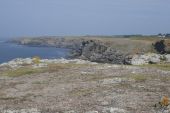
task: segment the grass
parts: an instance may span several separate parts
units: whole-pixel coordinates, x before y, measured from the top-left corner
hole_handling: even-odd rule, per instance
[[[64,63],[51,64],[53,63],[47,65],[49,66],[46,68],[46,72],[47,72],[51,73],[56,72],[63,69],[68,69],[73,68],[86,67],[91,65],[87,64],[80,64],[70,63],[62,64]]]
[[[51,73],[59,71],[59,70],[68,68],[69,67],[62,65],[64,64],[48,64],[48,67],[46,69],[47,72]]]
[[[17,77],[25,75],[29,75],[37,73],[44,73],[46,72],[51,73],[56,72],[63,69],[68,69],[73,67],[76,68],[84,66],[88,66],[88,64],[81,64],[69,63],[65,64],[59,63],[57,64],[48,64],[48,65],[47,67],[39,68],[34,68],[31,66],[26,66],[16,69],[10,69],[2,71],[0,73],[1,77],[2,76]]]
[[[129,76],[128,74],[128,78],[130,78],[136,81],[137,82],[144,82],[149,78],[146,78],[150,75],[138,74],[130,74]]]
[[[131,74],[127,76],[127,77],[136,81],[137,82],[145,82],[147,80],[151,81],[157,79],[155,80],[160,80],[162,82],[169,82],[170,80],[170,76],[164,75],[156,75],[150,74],[152,75],[146,74]],[[170,70],[170,66],[169,68],[170,65],[164,67],[164,64],[163,66],[161,65],[159,65],[159,66],[155,64],[151,66],[149,65],[146,66],[150,67],[148,66],[152,67],[155,66],[153,67],[158,67],[159,69],[166,70]]]
[[[0,97],[0,100],[11,100],[9,101],[14,100],[17,98],[13,97]]]
[[[0,75],[12,77],[16,77],[24,75],[28,75],[36,73],[42,73],[43,71],[44,70],[40,68],[38,69],[33,68],[29,67],[21,67],[23,68],[19,68],[14,70],[7,70],[1,73],[3,74]]]
[[[36,81],[32,82],[32,84],[48,84],[50,82],[46,81]]]
[[[70,95],[75,96],[88,96],[95,92],[95,89],[91,88],[87,89],[75,89],[70,92]]]
[[[141,67],[153,68],[157,68],[161,70],[170,71],[170,63],[162,63],[160,64],[153,64],[141,65]]]
[[[168,76],[164,76],[160,77],[160,80],[163,82],[169,82],[170,81],[170,77]]]

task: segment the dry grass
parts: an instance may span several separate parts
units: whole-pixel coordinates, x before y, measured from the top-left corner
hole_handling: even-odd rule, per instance
[[[59,71],[59,70],[69,68],[61,64],[48,64],[48,67],[46,69],[47,72],[51,73]]]

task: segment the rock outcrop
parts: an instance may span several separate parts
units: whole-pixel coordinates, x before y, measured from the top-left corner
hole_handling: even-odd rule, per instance
[[[158,52],[160,54],[169,54],[170,52],[170,41],[165,39],[164,40],[160,40],[155,42],[153,45],[153,46],[157,53]]]
[[[47,67],[48,65],[48,64],[52,63],[56,64],[58,63],[65,64],[69,63],[82,64],[90,64],[94,65],[92,64],[97,64],[97,63],[84,60],[78,59],[69,59],[71,60],[67,59],[62,59],[64,58],[58,59],[40,59],[39,63],[37,64],[34,63],[33,58],[16,58],[18,59],[14,59],[6,63],[4,63],[0,64],[0,67],[9,67],[13,69],[17,69],[18,68],[26,66],[24,65],[29,65],[35,68]]]
[[[92,40],[90,41],[83,41],[79,49],[78,49],[74,51],[73,51],[72,55],[75,55],[77,57],[94,62],[108,63],[117,64],[123,64],[124,62],[124,61],[126,54],[116,49],[109,47],[108,47],[105,45],[99,42],[97,42]]]
[[[148,64],[150,63],[153,64],[159,63],[160,61],[161,56],[157,54],[146,54],[142,55],[134,55],[131,61],[131,64],[134,65]]]
[[[163,62],[166,63],[170,63],[170,55],[169,54],[165,55],[158,54],[154,53],[146,53],[148,54],[136,55],[135,55],[128,57],[125,59],[126,63],[126,64],[137,65],[151,64],[155,64]]]

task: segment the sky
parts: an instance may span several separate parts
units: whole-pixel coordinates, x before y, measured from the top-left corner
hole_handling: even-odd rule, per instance
[[[0,37],[11,37],[34,36],[64,36],[69,35],[73,36],[78,35],[114,35],[137,34],[147,34],[170,33],[170,0],[0,0]]]

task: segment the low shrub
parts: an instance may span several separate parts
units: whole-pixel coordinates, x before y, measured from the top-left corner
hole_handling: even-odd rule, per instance
[[[32,59],[33,63],[35,64],[39,64],[41,59],[39,56],[34,56]]]

